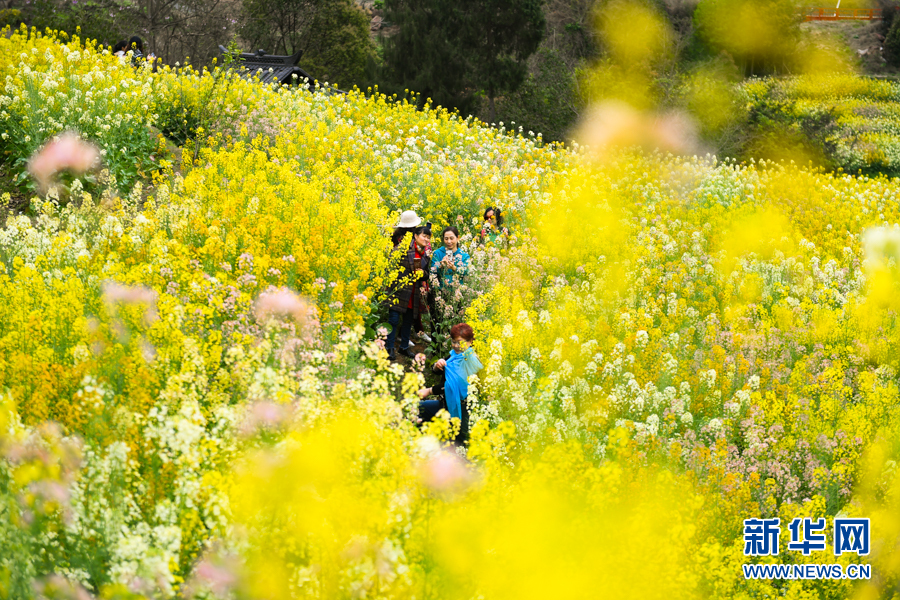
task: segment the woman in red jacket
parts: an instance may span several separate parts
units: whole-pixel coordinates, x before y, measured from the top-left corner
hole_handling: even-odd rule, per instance
[[[388,306],[388,322],[392,326],[386,340],[385,346],[392,361],[399,354],[412,358],[414,354],[408,348],[410,335],[413,323],[421,313],[427,311],[427,276],[430,265],[430,257],[427,251],[430,247],[431,235],[430,223],[413,229],[413,238],[409,246],[404,246],[402,241],[394,248],[394,252],[405,252],[400,258],[400,272],[391,292],[386,299]]]

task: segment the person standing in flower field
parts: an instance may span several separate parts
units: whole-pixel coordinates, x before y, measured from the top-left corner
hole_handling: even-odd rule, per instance
[[[418,394],[422,400],[420,404],[420,417],[424,420],[429,420],[442,408],[446,409],[451,417],[460,419],[460,430],[455,440],[456,444],[464,444],[468,439],[469,413],[467,404],[468,390],[468,378],[481,370],[483,366],[474,351],[474,332],[471,326],[465,323],[458,323],[451,328],[450,332],[452,343],[449,358],[437,360],[432,370],[442,374],[438,384],[432,387],[419,389]],[[424,400],[431,395],[442,396],[439,400]]]
[[[392,243],[395,249],[403,240],[406,234],[413,235],[414,231],[421,223],[421,219],[416,215],[415,211],[405,211],[401,216],[400,223],[395,227],[391,237]],[[403,224],[405,223],[414,223],[414,225]]]
[[[504,245],[508,242],[509,236],[509,232],[507,228],[503,226],[503,217],[499,208],[489,207],[484,211],[484,223],[481,230],[479,238],[482,244],[490,244],[495,246]]]
[[[132,36],[128,43],[128,47],[132,52],[132,66],[138,66],[144,59],[144,49],[142,39],[138,36]]]
[[[393,252],[403,252],[400,261],[400,270],[398,278],[385,300],[388,306],[388,321],[391,326],[385,345],[391,360],[395,359],[398,353],[413,359],[413,354],[408,347],[412,325],[420,313],[427,310],[427,304],[424,287],[430,262],[427,250],[431,235],[430,225],[421,226],[421,219],[412,211],[407,211],[402,214],[397,228],[412,228],[413,238],[409,246],[405,245],[402,237]],[[395,349],[395,342],[400,347]]]
[[[441,235],[443,246],[437,249],[432,256],[431,265],[431,271],[437,278],[437,284],[439,288],[449,287],[455,282],[460,282],[467,269],[469,255],[459,245],[459,231],[455,226],[445,227]]]
[[[422,320],[422,313],[420,312],[414,323],[416,336],[421,342],[430,343],[433,339],[425,332]],[[427,310],[433,317],[434,313],[434,290],[431,289],[427,278],[423,288],[426,294],[427,306]],[[433,256],[433,249],[429,236],[429,240],[426,249],[427,256]],[[429,221],[425,226],[430,232],[432,224]],[[410,340],[409,347],[411,349],[414,345]]]
[[[138,36],[132,36],[128,43],[128,49],[132,50],[132,65],[136,67],[140,66],[143,62],[148,61],[151,63],[155,73],[156,67],[155,60],[156,58],[154,54],[145,55],[145,53],[142,39]]]
[[[456,227],[450,226],[444,229],[441,235],[443,245],[433,253],[431,263],[431,281],[434,289],[429,296],[429,306],[432,319],[432,332],[438,335],[438,339],[444,339],[446,325],[443,321],[453,315],[453,311],[446,311],[446,307],[456,305],[455,294],[462,283],[463,278],[468,268],[469,255],[459,245],[459,232]],[[438,295],[443,302],[437,302]]]
[[[417,216],[414,211],[406,211],[402,215],[415,215],[417,226],[404,226],[398,225],[395,229],[392,235],[392,242],[394,247],[401,243],[406,234],[412,235],[416,227],[421,224],[421,219]],[[431,338],[425,333],[420,313],[416,318],[413,325],[420,338],[425,342],[431,342]],[[433,305],[433,300],[429,291],[428,305],[430,309]],[[425,251],[430,255],[432,250],[430,241]],[[415,344],[410,340],[406,347],[411,349]],[[430,223],[425,224],[430,228]],[[401,223],[403,220],[403,216],[401,216]]]

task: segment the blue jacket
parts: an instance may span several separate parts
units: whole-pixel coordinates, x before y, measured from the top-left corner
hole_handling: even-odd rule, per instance
[[[468,397],[468,377],[477,373],[484,367],[474,352],[474,348],[470,347],[462,354],[452,349],[445,366],[445,377],[444,393],[447,404],[448,410],[452,417],[461,418],[462,414],[461,407],[462,401]]]
[[[458,247],[453,253],[453,260],[456,266],[456,271],[440,266],[440,262],[446,257],[447,253],[446,247],[442,246],[433,253],[431,261],[431,272],[438,277],[439,284],[442,286],[453,284],[455,275],[459,275],[458,283],[466,273],[469,256],[465,251]]]

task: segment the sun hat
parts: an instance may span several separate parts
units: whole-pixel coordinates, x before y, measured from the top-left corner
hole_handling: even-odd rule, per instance
[[[407,210],[409,211],[404,211],[401,215],[400,221],[397,226],[403,228],[409,228],[418,226],[423,220],[412,210]]]

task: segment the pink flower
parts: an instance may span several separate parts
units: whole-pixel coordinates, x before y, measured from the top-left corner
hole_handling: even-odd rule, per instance
[[[42,188],[46,188],[55,174],[61,170],[68,169],[78,173],[84,172],[92,168],[100,160],[100,154],[97,148],[93,145],[83,141],[75,133],[64,133],[43,146],[29,161],[28,168]]]
[[[153,345],[145,340],[142,340],[140,345],[141,353],[146,362],[151,362],[156,359],[157,354]]]
[[[306,301],[293,292],[285,288],[281,288],[274,291],[265,292],[260,295],[256,303],[255,313],[258,320],[263,322],[267,317],[278,316],[290,316],[299,324],[303,325],[306,321],[310,312],[310,308]]]
[[[677,112],[658,115],[643,113],[621,102],[608,101],[587,110],[578,136],[582,143],[586,144],[603,157],[608,148],[642,146],[651,150],[657,148],[662,150],[682,153],[691,151],[697,144],[696,126],[686,114]]]
[[[144,316],[144,320],[148,325],[154,323],[158,318],[156,306],[158,295],[157,291],[141,286],[130,286],[122,285],[114,281],[108,280],[101,284],[102,297],[105,303],[114,310],[114,305],[118,302],[122,302],[128,304],[134,304],[139,303],[146,304],[148,308]]]
[[[59,575],[51,575],[45,579],[34,584],[35,589],[40,599],[53,598],[57,598],[69,600],[92,600],[93,597],[78,583],[67,579]]]
[[[245,435],[252,435],[263,429],[277,429],[290,418],[290,406],[267,401],[261,401],[251,405],[244,421],[241,426],[241,432]]]
[[[430,455],[422,465],[420,475],[425,485],[438,492],[446,492],[455,490],[465,487],[471,479],[471,474],[460,457],[449,451],[443,450]]]
[[[237,571],[237,565],[234,560],[219,560],[220,564],[215,564],[209,559],[204,559],[196,568],[194,572],[195,585],[197,582],[217,595],[227,595],[234,587],[238,582],[238,578],[235,572]]]

